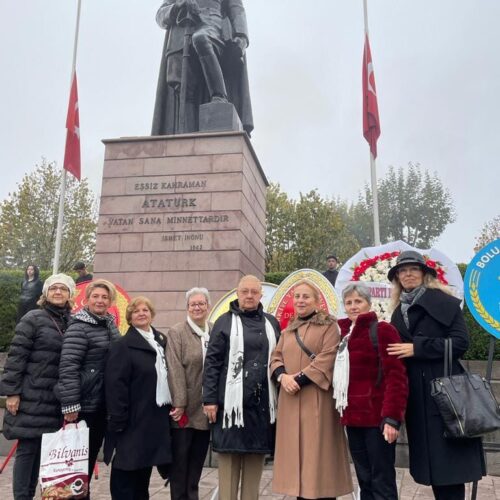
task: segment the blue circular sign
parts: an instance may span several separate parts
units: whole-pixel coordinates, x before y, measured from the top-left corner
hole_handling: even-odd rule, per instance
[[[478,323],[488,332],[498,338],[500,338],[500,239],[497,239],[480,250],[474,257],[468,266],[465,276],[464,285],[465,298],[468,306],[472,314]]]

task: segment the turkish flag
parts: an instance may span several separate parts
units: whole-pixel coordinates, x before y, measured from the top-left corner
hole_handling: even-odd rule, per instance
[[[370,146],[370,150],[375,159],[377,156],[377,141],[380,135],[380,125],[378,109],[376,89],[373,66],[368,36],[366,34],[363,58],[362,85],[363,89],[363,134]]]
[[[64,161],[63,167],[72,174],[79,180],[81,176],[80,140],[79,109],[76,71],[73,76],[70,95],[66,124],[67,132]]]

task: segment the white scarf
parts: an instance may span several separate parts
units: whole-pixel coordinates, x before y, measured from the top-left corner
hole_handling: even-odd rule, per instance
[[[171,404],[172,400],[168,383],[168,373],[165,358],[164,350],[155,339],[152,329],[145,331],[136,327],[137,330],[141,335],[156,352],[156,356],[155,367],[157,375],[156,398],[156,402],[159,407],[169,404]]]
[[[209,340],[209,326],[206,322],[204,329],[200,327],[187,315],[187,322],[188,324],[195,334],[197,334],[200,338],[202,349],[202,353],[203,365],[205,360],[207,348]]]
[[[229,361],[225,390],[223,422],[223,428],[228,428],[234,425],[238,427],[244,427],[243,412],[243,377],[244,355],[243,325],[241,319],[238,315],[233,314],[232,318],[230,336]],[[274,424],[276,413],[276,388],[269,375],[267,369],[267,374],[269,401],[270,422]],[[265,317],[265,326],[268,343],[268,361],[267,366],[269,366],[271,355],[276,345],[276,334],[269,320]]]
[[[336,402],[336,408],[342,417],[344,409],[348,407],[348,393],[350,370],[350,366],[348,346],[348,342],[355,324],[353,321],[349,332],[341,341],[337,353],[333,373],[333,397]]]

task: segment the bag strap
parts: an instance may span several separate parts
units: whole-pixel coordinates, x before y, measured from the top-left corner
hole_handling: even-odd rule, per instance
[[[452,368],[452,339],[450,338],[445,338],[444,341],[445,345],[444,356],[444,377],[448,377],[451,376]]]
[[[63,332],[53,317],[47,311],[47,314],[53,323],[58,332],[61,336],[64,336],[64,334]]]
[[[370,339],[377,354],[378,360],[378,370],[376,383],[376,387],[380,386],[383,376],[382,363],[379,352],[378,345],[378,322],[379,321],[375,320],[370,323],[369,330]]]
[[[312,361],[316,358],[316,354],[307,348],[301,339],[298,333],[298,331],[296,328],[295,333],[295,337],[297,342],[299,346],[307,355]]]

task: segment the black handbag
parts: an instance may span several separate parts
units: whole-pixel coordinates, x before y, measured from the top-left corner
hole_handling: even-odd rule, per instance
[[[500,409],[488,381],[479,375],[466,372],[451,376],[452,362],[452,340],[448,337],[445,341],[444,366],[444,377],[431,380],[431,395],[436,404],[443,419],[445,428],[444,437],[449,438],[475,438],[500,429]]]

